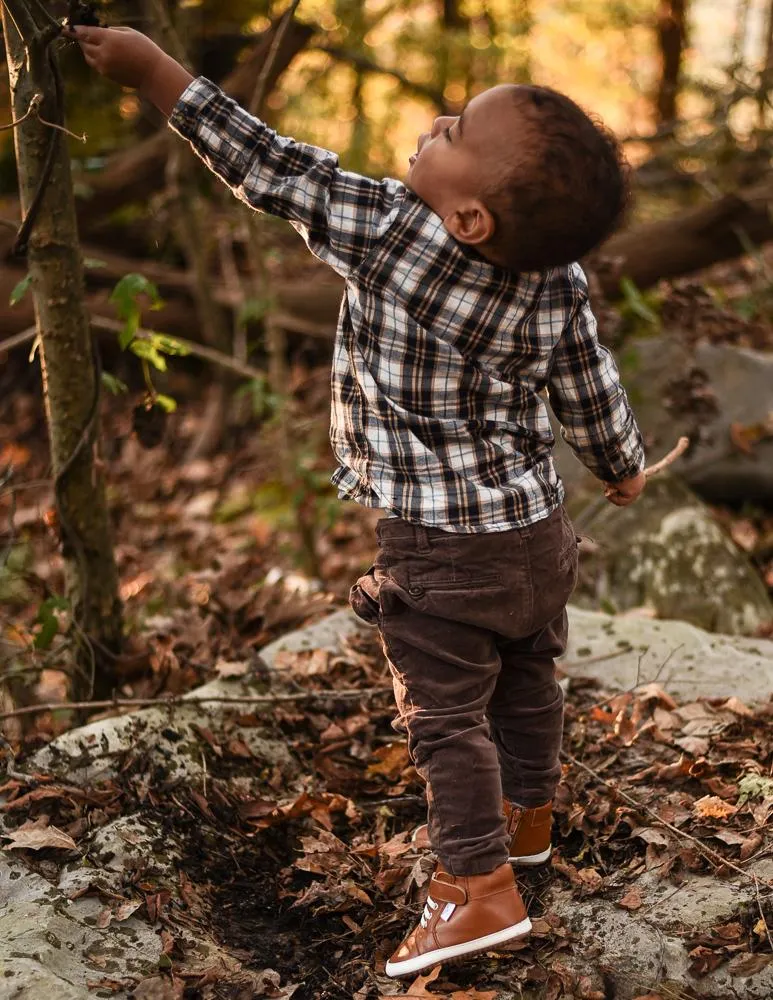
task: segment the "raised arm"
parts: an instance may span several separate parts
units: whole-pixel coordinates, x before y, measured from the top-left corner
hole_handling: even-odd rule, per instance
[[[589,303],[587,284],[581,269],[575,265],[570,272],[573,306],[570,319],[555,349],[548,387],[551,406],[562,426],[561,434],[586,467],[604,483],[621,486],[622,499],[626,499],[629,483],[637,496],[643,486],[645,458],[642,438],[611,353],[598,342],[596,321]]]
[[[156,105],[162,113],[168,117],[182,94],[194,78],[190,73],[144,34],[127,27],[102,28],[86,26],[75,26],[62,31],[78,41],[88,65],[104,76],[122,86],[139,89],[144,97]]]
[[[356,268],[390,225],[406,191],[400,183],[388,179],[380,182],[341,170],[335,153],[280,136],[203,77],[196,79],[144,35],[129,28],[77,28],[76,34],[88,63],[99,72],[123,86],[136,87],[168,116],[170,126],[189,143],[208,167],[230,187],[234,195],[254,208],[288,220],[301,234],[312,252],[344,276]]]

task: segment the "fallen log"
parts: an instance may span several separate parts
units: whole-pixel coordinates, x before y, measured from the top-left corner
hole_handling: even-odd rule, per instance
[[[727,194],[710,203],[678,213],[666,219],[634,227],[614,235],[588,260],[589,267],[596,272],[600,286],[608,298],[616,298],[620,293],[620,278],[627,277],[639,288],[648,288],[661,279],[671,279],[741,255],[773,238],[773,178],[767,178],[758,184],[731,194]]]
[[[157,261],[127,257],[87,243],[83,248],[84,257],[97,259],[105,266],[85,270],[86,308],[92,316],[115,322],[116,313],[108,298],[117,281],[128,273],[140,272],[157,286],[165,305],[158,311],[147,310],[143,314],[143,325],[193,340],[201,339],[191,279],[185,271]],[[271,288],[276,306],[270,317],[273,323],[288,331],[324,340],[333,339],[344,284],[331,272],[321,266],[319,275],[313,279],[276,281]],[[11,293],[27,273],[26,261],[8,261],[0,270],[0,329],[5,337],[12,337],[34,325],[35,317],[31,296],[27,295],[15,306],[10,305]],[[243,304],[225,282],[214,278],[213,298],[230,319]],[[13,233],[0,230],[0,260],[8,252],[13,240]]]

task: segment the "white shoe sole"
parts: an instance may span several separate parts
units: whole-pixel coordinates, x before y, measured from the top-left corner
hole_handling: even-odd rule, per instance
[[[511,857],[508,859],[510,863],[526,867],[539,865],[549,860],[553,849],[549,847],[541,853],[525,856]]]
[[[528,917],[517,924],[480,938],[428,952],[414,958],[399,962],[387,961],[385,969],[386,975],[392,978],[414,973],[426,968],[454,959],[489,949],[517,938],[525,936],[533,929]]]

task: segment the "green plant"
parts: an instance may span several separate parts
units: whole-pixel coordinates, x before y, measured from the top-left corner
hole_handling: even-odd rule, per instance
[[[661,301],[659,294],[654,291],[642,292],[630,278],[624,277],[620,280],[620,290],[624,298],[620,306],[620,313],[626,333],[652,333],[660,330],[661,324],[659,312]]]
[[[757,798],[764,798],[773,796],[773,778],[753,773],[745,773],[738,783],[739,796],[738,803],[740,806],[749,800]]]

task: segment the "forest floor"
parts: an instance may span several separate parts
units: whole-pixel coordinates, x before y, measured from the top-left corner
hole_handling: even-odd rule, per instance
[[[768,823],[773,810],[773,703],[752,710],[735,698],[677,704],[655,684],[609,696],[592,680],[573,679],[567,704],[564,772],[556,801],[555,849],[551,865],[518,877],[535,928],[529,941],[405,983],[386,980],[382,966],[423,905],[432,859],[416,854],[410,843],[411,830],[424,819],[424,793],[402,742],[390,728],[393,714],[386,667],[374,634],[349,642],[340,656],[313,650],[281,653],[273,667],[277,685],[291,679],[295,691],[317,693],[313,708],[275,704],[270,717],[235,706],[222,731],[196,726],[206,777],[203,787],[174,783],[131,745],[115,761],[116,777],[74,788],[38,774],[25,783],[17,774],[2,787],[10,836],[22,850],[33,827],[40,846],[49,831],[51,847],[25,854],[31,867],[55,882],[60,865],[77,860],[80,852],[62,850],[61,833],[87,846],[94,832],[120,816],[139,816],[159,829],[157,852],[182,851],[174,887],[158,878],[151,861],[124,869],[120,894],[91,885],[104,904],[98,927],[132,914],[155,925],[164,945],[163,1000],[294,996],[298,1000],[373,1000],[388,996],[449,996],[458,1000],[494,1000],[498,995],[605,1000],[610,995],[594,972],[593,955],[583,950],[580,972],[572,928],[551,909],[550,890],[569,887],[578,906],[592,898],[645,918],[655,899],[639,878],[652,873],[675,894],[689,889],[694,875],[711,875],[718,884],[772,853]],[[690,961],[690,977],[676,992],[642,981],[639,996],[654,1000],[686,1000],[701,996],[701,977],[725,964],[735,976],[752,976],[772,961],[773,896],[763,883],[755,896],[699,932],[685,925],[682,939]],[[242,990],[218,967],[188,975],[182,929],[195,937],[197,929],[221,943],[247,970],[265,976],[265,993]],[[261,761],[234,732],[254,725],[285,744],[299,763],[304,789],[291,795],[271,760]],[[123,995],[128,983],[105,974],[92,977],[97,996]],[[336,699],[336,690],[362,688],[363,701]],[[261,794],[245,795],[245,778],[260,775]],[[219,667],[222,675],[250,669],[247,662]]]
[[[461,1000],[493,1000],[500,989],[539,989],[541,997],[605,1000],[597,985],[569,971],[570,931],[542,902],[551,883],[571,885],[579,900],[619,894],[620,875],[633,885],[616,903],[632,913],[648,907],[633,883],[640,872],[656,870],[678,890],[691,873],[730,875],[716,854],[741,867],[770,852],[764,835],[773,806],[771,704],[751,709],[734,699],[678,705],[657,687],[613,696],[574,679],[567,704],[566,750],[594,773],[567,764],[556,804],[558,843],[552,866],[523,876],[521,885],[536,928],[530,941],[510,951],[504,963],[483,958],[405,986],[374,975],[417,913],[429,866],[410,849],[410,832],[424,817],[423,790],[391,725],[393,710],[388,693],[363,704],[332,700],[317,711],[276,707],[272,724],[310,777],[307,791],[293,800],[268,775],[266,796],[244,801],[237,778],[257,765],[243,744],[202,730],[201,747],[212,783],[209,797],[189,788],[171,801],[164,786],[137,780],[143,761],[128,759],[119,778],[76,798],[47,781],[26,786],[15,777],[4,785],[5,813],[54,825],[76,839],[121,814],[145,810],[188,846],[179,872],[181,898],[189,897],[189,921],[204,920],[250,969],[275,969],[280,979],[267,982],[265,995],[310,1000],[446,994]],[[163,388],[181,403],[163,444],[144,450],[130,431],[133,401],[124,396],[104,400],[103,445],[128,639],[116,666],[116,694],[129,699],[178,695],[247,663],[269,641],[345,602],[350,584],[370,564],[378,513],[338,502],[326,483],[333,463],[326,444],[329,370],[312,353],[292,364],[288,378],[293,401],[285,426],[253,417],[247,398],[215,458],[182,461],[204,418],[199,374],[180,365]],[[51,525],[52,497],[40,396],[32,369],[0,405],[0,469],[13,465],[12,491],[0,492],[2,650],[25,663],[32,701],[66,700],[66,612],[55,601],[63,589],[62,566]],[[700,976],[724,963],[751,973],[771,962],[773,917],[768,893],[758,903],[693,940],[686,938],[695,979],[678,998],[700,997]],[[365,643],[335,660],[322,653],[286,655],[293,683],[314,688],[389,686],[379,647]],[[770,512],[714,509],[773,589],[773,516]],[[66,709],[5,722],[22,758],[83,719]],[[143,881],[141,870],[125,887],[150,922],[164,928],[170,900]],[[208,983],[180,977],[170,997],[237,996],[204,992]],[[181,956],[173,930],[166,932],[170,983]],[[665,833],[644,806],[686,836]],[[51,865],[62,853],[44,849],[35,862]],[[657,1000],[656,983],[641,983],[641,995]],[[617,793],[623,788],[643,807],[630,806]]]

